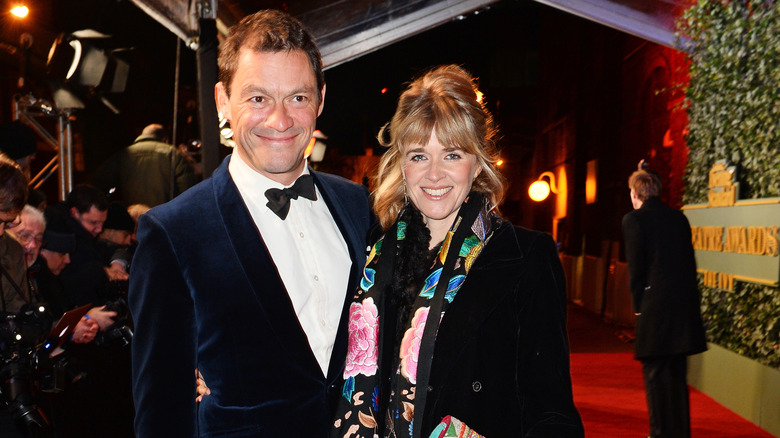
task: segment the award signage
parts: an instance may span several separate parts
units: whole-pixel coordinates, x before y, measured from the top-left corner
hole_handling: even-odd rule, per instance
[[[708,205],[685,205],[682,210],[691,224],[692,238],[699,272],[704,275],[704,283],[709,286],[733,291],[735,280],[761,284],[777,287],[780,276],[780,265],[778,231],[780,227],[780,198],[770,198],[746,200],[739,200],[739,186],[734,181],[734,169],[721,162],[714,164],[709,173],[709,182]]]

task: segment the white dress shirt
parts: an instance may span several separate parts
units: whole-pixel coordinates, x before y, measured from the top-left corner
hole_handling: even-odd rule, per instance
[[[266,204],[265,191],[270,188],[286,188],[280,184],[255,171],[240,158],[237,153],[232,153],[228,169],[265,243],[287,291],[298,320],[308,339],[310,347],[322,370],[326,375],[347,290],[351,261],[347,246],[318,188],[316,202],[301,197],[291,201],[289,213],[285,220],[280,219]],[[310,173],[306,165],[301,175]]]

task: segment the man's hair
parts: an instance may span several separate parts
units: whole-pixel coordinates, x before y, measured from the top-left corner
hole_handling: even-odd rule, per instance
[[[148,125],[143,129],[142,134],[144,136],[151,136],[156,140],[162,142],[167,142],[169,139],[168,133],[164,126],[160,124],[154,123],[149,125]]]
[[[428,144],[433,131],[441,144],[475,155],[477,164],[481,171],[474,181],[471,190],[482,192],[495,209],[502,201],[506,187],[505,180],[495,166],[498,159],[498,152],[495,144],[498,133],[490,113],[478,96],[476,83],[468,73],[456,65],[445,65],[434,69],[413,81],[399,98],[397,109],[391,121],[380,130],[378,139],[381,144],[389,148],[381,158],[376,178],[377,187],[374,193],[374,206],[381,224],[386,228],[394,221],[404,204],[405,190],[402,172],[404,151],[411,146]]]
[[[256,52],[276,52],[300,50],[306,53],[317,81],[318,100],[322,100],[321,91],[325,82],[323,73],[321,56],[313,37],[300,21],[288,14],[281,11],[268,9],[259,11],[244,18],[230,30],[230,34],[221,44],[218,59],[219,77],[229,98],[232,80],[237,68],[241,49],[245,47]]]
[[[643,170],[637,170],[629,176],[628,185],[630,189],[634,190],[638,199],[643,202],[652,197],[657,197],[661,195],[662,185],[660,178],[657,174]]]
[[[88,212],[93,205],[98,211],[107,211],[109,203],[105,194],[95,187],[88,184],[81,184],[74,187],[74,188],[67,196],[65,200],[65,204],[69,209],[75,207],[80,214]]]
[[[0,152],[0,211],[6,212],[17,211],[21,211],[25,205],[28,193],[28,180],[20,168],[15,162],[5,155]]]
[[[43,212],[32,206],[28,204],[24,206],[20,214],[24,218],[25,216],[32,221],[29,222],[33,222],[41,224],[45,230],[46,226],[46,220]],[[23,218],[22,222],[26,222]]]

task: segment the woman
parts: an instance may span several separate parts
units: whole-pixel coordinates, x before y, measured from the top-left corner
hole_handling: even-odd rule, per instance
[[[564,277],[553,240],[545,234],[518,228],[501,219],[496,211],[506,185],[496,169],[495,129],[490,114],[477,98],[476,88],[469,75],[457,66],[442,66],[415,80],[401,96],[393,120],[379,132],[380,143],[389,147],[380,162],[374,208],[386,232],[371,250],[360,287],[351,303],[349,318],[349,347],[343,376],[344,383],[334,425],[334,436],[437,437],[454,430],[460,436],[513,437],[518,436],[583,437],[582,423],[572,400],[566,328],[566,301]]]

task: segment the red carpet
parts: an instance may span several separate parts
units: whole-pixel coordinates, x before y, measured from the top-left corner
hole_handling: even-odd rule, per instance
[[[596,316],[574,306],[570,311],[569,328],[572,349],[571,360],[574,399],[584,422],[586,437],[627,437],[642,438],[647,436],[648,430],[647,412],[640,363],[633,359],[633,344],[621,341],[616,334],[619,329],[604,323]],[[705,394],[691,388],[690,395],[692,438],[772,438],[772,435],[719,404]]]

